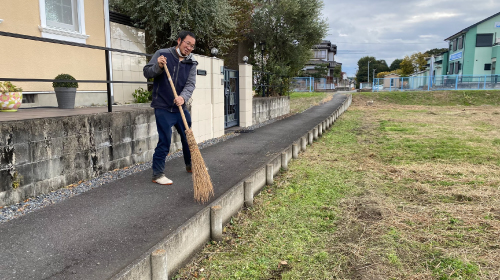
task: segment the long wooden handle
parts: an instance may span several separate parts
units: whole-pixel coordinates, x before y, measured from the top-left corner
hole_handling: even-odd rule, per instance
[[[178,96],[170,74],[166,64],[165,64],[164,68],[165,70],[169,81],[174,94],[174,97],[177,98]],[[186,130],[190,128],[189,127],[186,120],[185,115],[183,111],[182,106],[178,106],[179,109],[185,126]]]

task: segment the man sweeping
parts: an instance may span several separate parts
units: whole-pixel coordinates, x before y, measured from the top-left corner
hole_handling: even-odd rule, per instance
[[[185,106],[186,102],[190,99],[195,88],[196,78],[196,68],[198,63],[194,58],[191,52],[195,49],[196,37],[192,32],[186,31],[181,31],[178,36],[177,41],[177,46],[156,51],[154,55],[147,65],[144,66],[143,73],[147,79],[154,78],[151,107],[155,108],[154,109],[159,140],[153,156],[152,171],[153,169],[153,182],[163,185],[170,185],[174,182],[167,178],[164,173],[166,156],[168,155],[171,143],[172,131],[172,126],[174,126],[180,135],[181,139],[183,154],[187,172],[192,172],[191,155],[185,132],[186,128],[184,124],[180,111],[181,105],[188,125],[191,126],[191,117]],[[165,67],[167,68],[178,96],[174,97],[174,92],[166,74]]]

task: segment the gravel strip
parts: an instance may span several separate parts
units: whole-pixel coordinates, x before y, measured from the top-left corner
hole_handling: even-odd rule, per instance
[[[147,162],[122,169],[107,172],[99,176],[79,184],[75,184],[56,190],[48,194],[30,198],[23,202],[1,208],[0,211],[0,223],[3,223],[26,214],[59,202],[114,181],[151,168],[152,162]],[[222,142],[240,135],[242,133],[253,132],[254,129],[267,125],[287,117],[290,115],[286,115],[281,117],[228,133],[220,137],[211,139],[198,144],[200,149]],[[166,161],[182,156],[182,149],[167,156]]]

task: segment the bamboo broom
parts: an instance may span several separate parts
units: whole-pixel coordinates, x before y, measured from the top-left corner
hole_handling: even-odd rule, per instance
[[[186,121],[185,115],[183,111],[182,106],[178,106],[186,129],[185,132],[191,154],[192,160],[192,174],[193,178],[194,198],[197,202],[204,203],[208,201],[214,194],[213,189],[212,182],[204,161],[202,157],[197,144],[194,136]],[[170,74],[165,64],[164,70],[165,69],[167,76],[174,94],[174,96],[176,99],[178,95],[177,93]]]

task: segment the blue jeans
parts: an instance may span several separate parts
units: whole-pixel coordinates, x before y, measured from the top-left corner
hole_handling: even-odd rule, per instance
[[[153,156],[152,168],[154,177],[164,173],[165,165],[165,161],[170,149],[172,134],[172,126],[174,126],[180,135],[184,159],[186,165],[191,164],[191,156],[185,132],[185,127],[180,112],[169,112],[168,110],[155,108],[154,109],[159,140]],[[191,127],[191,118],[188,110],[183,110],[189,127]]]

